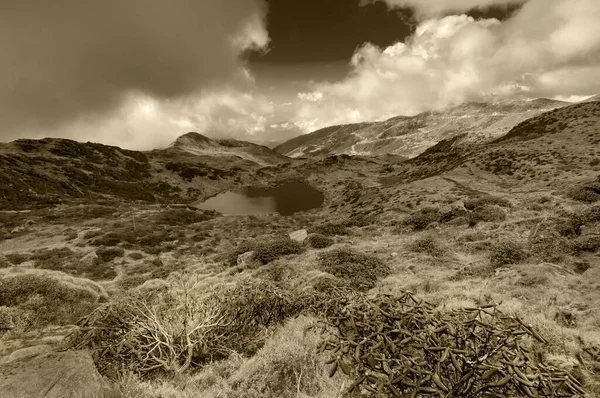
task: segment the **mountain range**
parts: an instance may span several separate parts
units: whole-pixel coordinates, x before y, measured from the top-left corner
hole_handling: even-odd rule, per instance
[[[466,172],[480,180],[530,180],[534,183],[545,181],[567,169],[573,178],[573,162],[584,168],[597,154],[587,146],[596,145],[597,112],[600,105],[596,97],[578,104],[573,104],[545,99],[491,103],[467,103],[442,110],[423,113],[412,117],[400,116],[379,122],[334,126],[292,139],[274,148],[232,139],[212,139],[197,133],[187,133],[178,138],[167,148],[142,152],[94,143],[82,143],[66,139],[48,138],[39,140],[23,139],[0,145],[0,204],[5,208],[19,208],[27,204],[45,205],[73,199],[112,198],[153,202],[184,202],[203,199],[222,191],[248,185],[267,184],[285,177],[319,175],[325,170],[332,171],[339,160],[351,170],[361,162],[393,165],[380,177],[384,184],[413,181],[446,173],[458,173],[457,178]],[[354,155],[354,160],[335,157],[339,155]]]
[[[437,111],[429,111],[411,117],[400,116],[377,122],[332,126],[290,140],[274,148],[279,153],[292,157],[320,157],[336,154],[369,155],[394,154],[409,158],[413,158],[440,141],[460,135],[466,134],[470,142],[483,142],[497,138],[509,132],[512,127],[525,120],[554,109],[570,105],[570,103],[547,99],[537,99],[535,100],[516,100],[492,103],[469,102]]]

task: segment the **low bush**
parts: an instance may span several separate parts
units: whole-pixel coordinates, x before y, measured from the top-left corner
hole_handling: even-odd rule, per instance
[[[326,248],[330,246],[334,243],[333,239],[327,236],[320,234],[310,234],[307,238],[308,244],[313,248],[319,249]]]
[[[303,248],[302,244],[287,237],[280,237],[278,238],[268,238],[267,240],[257,241],[244,241],[227,254],[227,263],[231,266],[237,265],[237,257],[242,254],[251,251],[255,252],[254,259],[263,264],[267,264],[283,256],[293,254],[298,254],[302,252]]]
[[[489,256],[490,263],[495,267],[498,267],[511,264],[518,264],[527,258],[527,254],[522,245],[512,241],[507,240],[492,244],[490,249]]]
[[[78,286],[60,281],[59,279],[40,274],[20,274],[11,276],[6,276],[0,279],[0,306],[12,308],[14,324],[25,330],[42,328],[48,325],[64,325],[71,324],[81,317],[89,313],[96,305],[99,299],[99,294],[85,286]]]
[[[491,305],[446,312],[437,311],[434,305],[417,299],[408,292],[397,297],[386,295],[356,298],[350,302],[342,302],[330,308],[322,329],[324,336],[319,348],[330,353],[329,376],[341,372],[354,380],[345,391],[345,396],[392,396],[396,397],[437,396],[473,398],[488,396],[506,397],[510,396],[573,397],[585,394],[581,382],[562,369],[543,363],[543,359],[528,348],[527,340],[534,340],[539,345],[546,345],[547,341],[531,326],[526,325],[518,316],[507,316]]]
[[[572,248],[568,240],[560,235],[556,237],[549,237],[535,240],[529,244],[529,250],[533,256],[539,257],[542,261],[557,263],[563,261],[566,256],[572,252]]]
[[[429,255],[433,257],[440,257],[447,253],[447,247],[441,243],[439,238],[431,234],[427,234],[427,235],[419,237],[409,244],[408,249],[414,252],[419,253],[424,253]]]
[[[312,233],[319,234],[327,236],[346,235],[348,232],[346,227],[344,223],[326,222],[328,223],[323,223],[315,226],[309,229],[309,232]]]
[[[592,182],[590,183],[582,184],[571,189],[567,192],[567,196],[575,200],[588,203],[592,203],[597,202],[600,198],[600,182]]]
[[[508,200],[503,198],[492,196],[483,196],[480,197],[469,199],[464,202],[464,207],[467,209],[472,211],[476,209],[481,207],[492,206],[497,206],[509,208],[513,205]]]
[[[96,250],[96,254],[97,254],[99,259],[103,262],[110,262],[116,258],[119,257],[123,257],[125,253],[124,249],[115,247],[110,247],[106,248],[100,248]]]
[[[570,243],[570,246],[574,254],[577,254],[583,252],[591,252],[596,253],[600,248],[600,236],[583,236],[572,240]]]
[[[90,349],[100,372],[114,379],[124,370],[147,376],[157,373],[179,374],[213,360],[226,357],[235,352],[250,355],[255,353],[264,343],[266,328],[298,315],[306,306],[300,296],[267,283],[253,282],[244,282],[234,287],[221,287],[208,294],[197,291],[194,279],[183,274],[170,288],[151,296],[132,295],[101,307],[80,321],[79,328],[67,338],[70,348]]]
[[[354,289],[362,291],[370,289],[375,286],[377,279],[388,275],[390,271],[388,266],[377,257],[360,253],[348,248],[339,248],[328,252],[322,253],[318,256],[319,268],[324,271],[344,280]]]
[[[435,222],[439,222],[444,214],[438,208],[434,207],[427,207],[413,213],[405,219],[403,220],[403,224],[410,227],[414,230],[421,230],[425,229],[428,225]]]
[[[503,210],[497,207],[493,206],[488,206],[486,205],[475,208],[470,214],[469,217],[469,223],[472,227],[480,222],[501,222],[506,220],[506,215]]]
[[[469,213],[466,209],[458,207],[450,210],[442,214],[439,220],[439,222],[445,223],[453,220],[460,217],[464,217],[468,218],[469,217]]]

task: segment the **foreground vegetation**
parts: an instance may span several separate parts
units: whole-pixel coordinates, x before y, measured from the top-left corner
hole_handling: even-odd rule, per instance
[[[129,204],[119,202],[81,203],[25,212],[1,213],[0,300],[0,339],[6,347],[34,345],[41,334],[55,333],[58,349],[89,349],[100,372],[112,382],[119,396],[132,397],[328,397],[388,396],[411,397],[594,396],[600,394],[600,319],[596,308],[600,299],[598,251],[600,247],[600,206],[567,190],[505,196],[449,188],[438,180],[439,193],[415,185],[411,190],[374,193],[360,184],[325,184],[331,198],[327,208],[290,216],[266,215],[229,217],[196,209],[193,205]],[[306,228],[305,241],[292,240],[287,234]]]

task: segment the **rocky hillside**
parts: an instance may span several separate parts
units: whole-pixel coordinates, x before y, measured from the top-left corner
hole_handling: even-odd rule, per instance
[[[311,156],[326,156],[334,154],[367,155],[392,154],[413,158],[443,140],[465,134],[469,142],[483,142],[502,136],[520,122],[550,110],[569,105],[565,102],[546,99],[538,99],[531,101],[518,100],[493,103],[480,103],[470,102],[438,111],[427,112],[411,117],[399,116],[380,122],[355,124],[329,127],[291,140],[274,148],[278,152],[292,157]]]
[[[6,209],[46,205],[60,203],[66,200],[88,199],[120,199],[150,202],[160,202],[185,201],[204,197],[241,183],[248,177],[248,171],[285,162],[287,158],[265,147],[240,141],[229,140],[215,141],[191,132],[179,138],[168,149],[140,152],[94,143],[82,143],[71,140],[50,138],[37,140],[23,139],[0,145],[0,205]]]
[[[422,154],[398,166],[394,172],[383,178],[384,184],[394,184],[434,177],[447,177],[489,190],[508,189],[533,189],[537,187],[553,186],[563,191],[569,187],[595,178],[600,170],[600,138],[598,134],[600,127],[600,102],[586,102],[556,109],[519,123],[505,135],[487,143],[479,144],[471,142],[465,134],[445,140],[428,149]]]
[[[190,132],[179,137],[171,144],[167,152],[171,155],[176,152],[188,153],[197,156],[207,156],[211,158],[224,158],[228,157],[241,159],[263,166],[272,166],[287,161],[287,158],[265,146],[254,144],[249,142],[232,139],[218,139],[214,140],[195,132]]]

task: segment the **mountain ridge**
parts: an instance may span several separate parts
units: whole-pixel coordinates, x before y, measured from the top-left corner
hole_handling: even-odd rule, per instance
[[[331,126],[291,140],[274,148],[278,152],[290,157],[315,156],[326,156],[335,154],[366,155],[376,155],[389,153],[410,158],[417,156],[428,148],[443,140],[459,134],[468,133],[468,139],[474,142],[484,142],[498,137],[506,133],[515,125],[529,118],[550,110],[569,105],[567,102],[542,98],[531,100],[516,100],[496,102],[467,102],[437,111],[427,111],[414,116],[396,116],[383,121]]]

